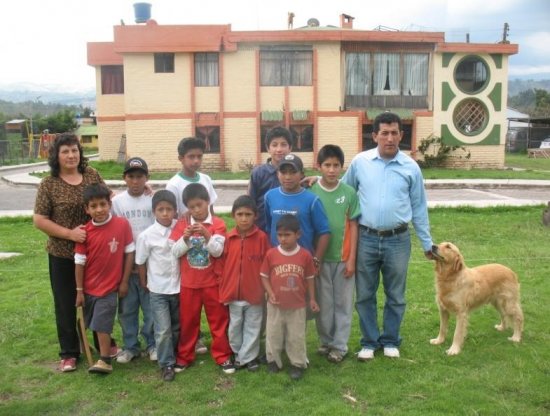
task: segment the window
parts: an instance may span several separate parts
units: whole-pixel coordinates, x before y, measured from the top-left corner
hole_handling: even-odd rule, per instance
[[[403,57],[404,62],[403,83],[403,95],[416,96],[428,96],[428,72],[429,54],[404,54]]]
[[[345,59],[346,89],[346,107],[384,107],[427,108],[429,53],[384,53],[348,52]]]
[[[374,53],[373,95],[401,95],[400,65],[400,55],[395,53],[388,54],[384,53]]]
[[[467,99],[462,101],[457,105],[453,115],[453,120],[456,128],[462,133],[469,136],[473,136],[478,134],[486,128],[488,121],[488,113],[487,109],[483,103],[476,99]]]
[[[201,127],[196,127],[196,137],[204,140],[205,144],[205,153],[220,153],[220,126],[203,126]]]
[[[154,53],[154,61],[155,73],[174,73],[174,63],[175,53]]]
[[[194,59],[195,61],[195,69],[194,67],[195,75],[195,86],[219,86],[219,54],[214,52],[215,53],[195,53]]]
[[[290,131],[292,135],[293,145],[294,143],[292,150],[295,152],[309,152],[313,151],[313,142],[314,134],[313,125],[304,125],[299,124],[290,126]]]
[[[366,53],[346,53],[346,95],[365,96],[370,94],[371,77],[370,54]]]
[[[486,86],[488,79],[488,68],[485,62],[480,58],[476,56],[467,56],[460,61],[456,67],[454,77],[455,77],[455,81],[460,90],[466,93],[476,93],[482,90]]]
[[[265,86],[307,86],[312,85],[313,71],[313,54],[311,47],[283,46],[266,48],[260,51],[260,85]]]
[[[105,66],[101,66],[101,86],[103,95],[114,94],[124,94],[124,84],[123,65],[107,65]]]

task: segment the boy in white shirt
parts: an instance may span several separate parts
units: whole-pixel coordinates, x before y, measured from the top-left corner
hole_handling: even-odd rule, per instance
[[[140,332],[145,341],[145,350],[151,360],[156,362],[157,358],[149,298],[149,294],[145,288],[140,286],[139,275],[135,266],[130,276],[127,296],[120,300],[118,315],[123,337],[123,351],[117,355],[117,362],[125,364],[140,356],[141,352],[138,336]],[[145,194],[146,184],[149,177],[147,163],[139,157],[133,157],[126,162],[123,174],[123,178],[127,185],[127,189],[113,198],[111,211],[113,215],[126,218],[131,225],[134,242],[137,242],[138,235],[154,223],[151,205],[152,194]],[[143,314],[143,325],[140,331],[139,325],[139,311],[140,307]]]
[[[178,218],[187,212],[187,208],[182,199],[183,190],[191,183],[200,183],[204,185],[208,192],[210,200],[210,209],[213,214],[212,207],[217,199],[217,194],[213,187],[211,178],[206,174],[199,172],[202,162],[203,155],[205,150],[205,144],[203,140],[193,137],[188,137],[181,140],[178,145],[178,158],[182,165],[182,170],[176,174],[167,182],[166,189],[172,192],[176,197]]]
[[[180,328],[179,315],[179,303],[180,281],[178,262],[171,254],[171,249],[168,243],[168,239],[176,222],[174,216],[177,208],[176,199],[170,191],[162,190],[156,192],[152,199],[152,207],[156,222],[140,234],[137,241],[136,256],[135,262],[138,266],[141,286],[148,287],[154,328],[154,333],[157,351],[158,363],[161,369],[161,376],[164,381],[173,381],[175,376],[174,367],[176,361],[174,352],[178,341]]]

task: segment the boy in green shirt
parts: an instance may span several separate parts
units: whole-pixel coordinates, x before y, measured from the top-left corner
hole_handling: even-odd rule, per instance
[[[358,228],[357,222],[360,212],[356,191],[351,187],[338,181],[344,164],[344,154],[341,148],[335,145],[325,145],[320,150],[317,157],[318,169],[323,177],[312,186],[311,191],[319,197],[323,204],[328,217],[331,234],[330,242],[321,264],[319,278],[316,284],[317,290],[317,298],[320,308],[320,312],[316,318],[316,324],[321,344],[317,352],[326,356],[328,360],[335,363],[340,363],[348,351],[347,343],[349,338],[352,318],[354,283]]]

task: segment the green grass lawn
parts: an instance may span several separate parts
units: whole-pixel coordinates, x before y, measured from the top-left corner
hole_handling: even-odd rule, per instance
[[[433,265],[425,259],[415,237],[409,272],[407,295],[408,305],[402,331],[401,360],[387,359],[378,354],[372,362],[360,363],[351,355],[337,366],[316,355],[317,339],[313,322],[309,322],[307,343],[311,365],[302,380],[292,383],[287,374],[268,375],[264,366],[258,373],[240,372],[231,376],[223,375],[209,356],[200,356],[195,365],[177,376],[173,383],[162,383],[157,366],[143,357],[126,365],[114,364],[114,373],[105,377],[88,374],[83,361],[75,373],[62,374],[56,371],[58,348],[44,246],[45,236],[33,227],[30,219],[0,219],[0,251],[22,252],[23,256],[0,261],[0,356],[0,415],[49,414],[53,415],[140,414],[231,415],[336,415],[359,414],[384,415],[549,415],[550,335],[548,324],[550,289],[550,264],[548,252],[549,229],[541,225],[541,207],[475,209],[471,208],[435,209],[430,211],[433,238],[436,242],[451,241],[460,246],[469,266],[492,262],[503,263],[514,269],[520,277],[525,324],[524,340],[518,345],[506,340],[512,331],[502,334],[492,328],[499,318],[495,310],[486,306],[472,314],[463,353],[450,358],[444,353],[451,343],[450,336],[443,346],[430,346],[429,340],[438,334],[438,313],[434,300]],[[355,312],[349,347],[353,353],[359,349],[359,330]],[[114,336],[120,340],[118,324]]]

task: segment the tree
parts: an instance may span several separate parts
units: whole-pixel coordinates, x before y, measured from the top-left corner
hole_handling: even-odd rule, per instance
[[[71,110],[65,109],[50,116],[39,119],[36,123],[39,127],[40,131],[47,130],[51,133],[60,133],[72,131],[77,128],[77,124],[75,120],[75,112]]]
[[[548,91],[541,89],[534,89],[535,97],[535,110],[533,116],[538,117],[550,117],[550,94]]]
[[[532,117],[550,117],[550,92],[544,89],[536,89],[529,89],[521,92],[515,96],[509,97],[508,105],[524,113],[528,114]]]

